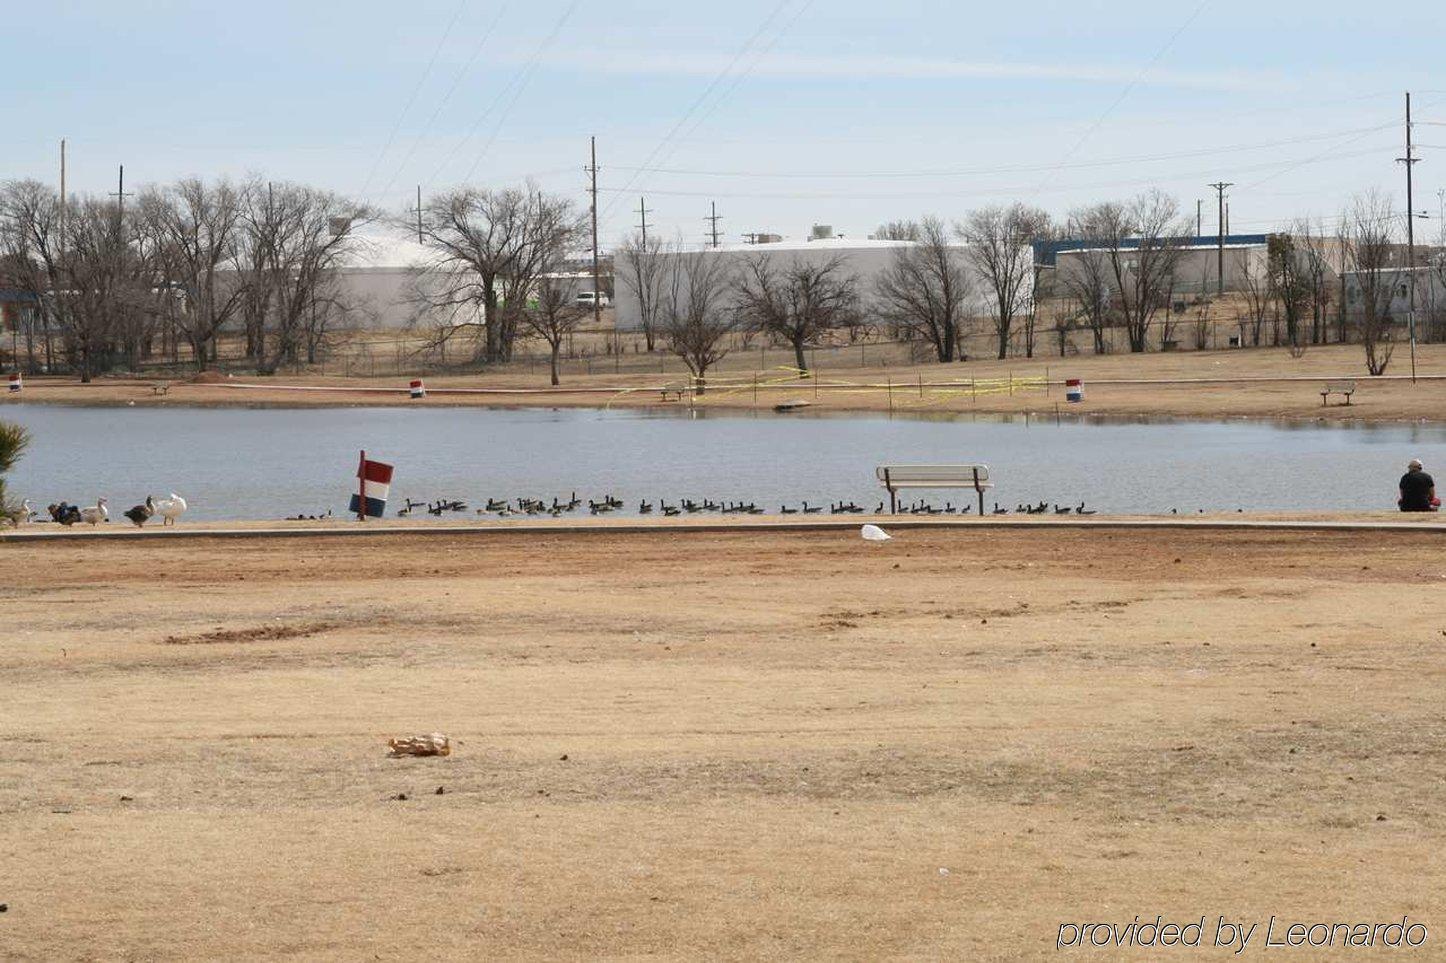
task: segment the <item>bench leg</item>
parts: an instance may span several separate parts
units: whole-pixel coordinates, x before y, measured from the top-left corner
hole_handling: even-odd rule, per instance
[[[892,489],[889,489],[890,499],[890,514],[897,514],[897,500],[896,491]]]

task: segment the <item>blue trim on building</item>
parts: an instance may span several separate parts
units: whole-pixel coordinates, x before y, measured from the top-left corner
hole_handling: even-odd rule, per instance
[[[1037,241],[1032,243],[1035,265],[1055,266],[1058,254],[1074,251],[1100,248],[1099,240],[1068,239],[1057,241]],[[1225,246],[1262,246],[1268,243],[1270,235],[1264,234],[1225,235],[1223,242]],[[1221,243],[1220,237],[1216,235],[1176,239],[1182,246],[1194,248],[1218,248]],[[1121,249],[1137,249],[1142,241],[1138,238],[1126,238],[1121,243]]]

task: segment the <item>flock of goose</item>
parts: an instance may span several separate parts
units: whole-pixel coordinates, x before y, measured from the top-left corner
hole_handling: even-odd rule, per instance
[[[27,498],[19,506],[6,512],[4,517],[16,528],[34,521],[49,521],[68,527],[78,524],[87,524],[93,527],[111,521],[107,498],[99,497],[93,506],[80,506],[63,501],[48,505],[46,509],[47,519],[37,519],[37,513]],[[148,494],[145,501],[123,512],[122,516],[139,528],[156,516],[161,516],[163,525],[175,524],[188,507],[186,500],[172,491],[169,498],[158,499]]]

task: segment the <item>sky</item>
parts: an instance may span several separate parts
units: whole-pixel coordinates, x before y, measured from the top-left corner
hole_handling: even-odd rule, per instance
[[[645,197],[650,231],[691,243],[703,241],[714,203],[725,242],[755,231],[802,238],[815,223],[861,238],[885,221],[933,216],[955,221],[973,208],[1019,200],[1063,217],[1079,206],[1159,188],[1175,197],[1192,222],[1202,199],[1204,232],[1216,230],[1214,181],[1230,181],[1231,227],[1236,233],[1274,230],[1300,217],[1333,218],[1358,191],[1386,191],[1404,211],[1404,97],[1415,96],[1416,206],[1428,237],[1440,235],[1446,186],[1446,4],[1398,0],[1388,10],[1359,3],[1220,0],[1004,3],[828,0],[734,0],[728,3],[452,0],[207,3],[55,0],[9,10],[0,43],[0,113],[7,119],[0,178],[58,179],[60,140],[66,138],[71,191],[110,193],[124,164],[127,188],[179,178],[259,175],[329,188],[398,214],[426,195],[466,184],[495,188],[533,181],[587,205],[589,137],[597,137],[600,233],[605,248],[634,228]]]

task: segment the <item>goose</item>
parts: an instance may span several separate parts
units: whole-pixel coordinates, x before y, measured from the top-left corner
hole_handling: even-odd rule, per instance
[[[670,517],[674,517],[681,514],[681,509],[675,506],[663,505],[663,515]]]
[[[798,509],[789,509],[786,505],[782,505],[780,510],[783,515],[799,514]]]
[[[1093,515],[1097,514],[1097,511],[1092,509],[1088,510],[1085,507],[1085,503],[1083,500],[1075,509],[1075,513],[1079,515]]]
[[[650,514],[653,510],[653,505],[645,500],[640,502],[639,511],[640,514]]]
[[[137,528],[141,528],[155,513],[154,504],[151,496],[147,496],[146,502],[132,507],[123,513],[125,517],[135,524]]]
[[[884,503],[881,501],[878,505],[875,511],[875,514],[882,514],[884,511]]]
[[[27,499],[21,502],[19,506],[14,507],[5,512],[5,517],[10,521],[12,526],[17,529],[23,524],[27,524],[30,520],[33,511],[30,501]]]
[[[1054,511],[1056,515],[1067,515],[1072,513],[1075,511],[1070,507],[1056,504],[1054,507]]]
[[[155,500],[151,503],[155,513],[163,517],[163,526],[176,523],[177,519],[187,511],[188,506],[186,500],[172,491],[168,499]]]
[[[807,501],[804,501],[802,510],[804,514],[820,514],[823,510],[821,506],[810,507]]]
[[[993,515],[1006,515],[1011,512],[1008,508],[1000,506],[998,502],[996,501],[993,506]]]
[[[97,503],[93,506],[80,509],[80,520],[95,526],[109,520],[109,514],[106,507],[107,499],[103,497],[97,499]]]

